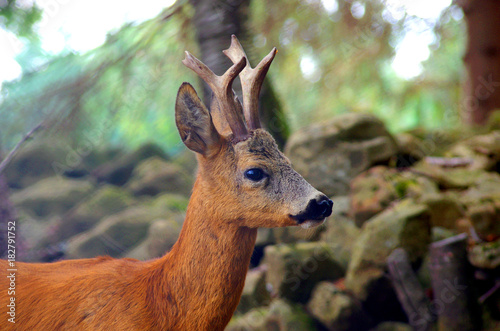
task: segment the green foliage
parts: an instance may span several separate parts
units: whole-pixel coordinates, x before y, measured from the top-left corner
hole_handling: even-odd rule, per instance
[[[352,1],[338,0],[338,10],[330,13],[324,10],[319,0],[278,2],[252,0],[250,10],[250,35],[254,35],[255,50],[264,56],[272,46],[277,46],[279,52],[270,72],[274,89],[285,107],[286,113],[293,129],[345,112],[354,111],[374,113],[387,123],[393,131],[420,127],[449,127],[457,125],[460,105],[461,78],[463,74],[460,53],[463,49],[464,37],[462,22],[452,18],[453,6],[444,12],[438,22],[430,26],[436,37],[429,59],[423,65],[424,73],[409,82],[398,78],[391,67],[397,41],[401,39],[408,26],[418,18],[406,15],[398,20],[388,20],[384,13],[386,8],[383,0],[357,1],[365,6],[365,15],[356,19],[351,12]],[[153,19],[138,25],[127,24],[114,34],[109,35],[105,44],[85,54],[64,54],[49,58],[40,48],[38,42],[33,42],[18,59],[24,70],[23,78],[17,82],[5,83],[0,93],[0,117],[2,121],[0,140],[10,148],[21,135],[42,120],[46,120],[50,129],[46,133],[55,133],[68,137],[67,142],[74,145],[85,139],[93,144],[110,143],[133,147],[147,141],[153,141],[173,152],[181,146],[173,118],[176,92],[182,81],[198,82],[197,78],[181,64],[184,49],[189,49],[196,55],[196,45],[191,22],[193,9],[184,3],[180,3]],[[301,61],[309,62],[314,68],[306,75],[300,70]]]
[[[0,2],[0,27],[10,30],[19,36],[31,38],[36,37],[36,35],[33,30],[33,25],[41,19],[42,11],[34,4],[27,6],[26,1],[12,0],[5,0]]]
[[[181,146],[175,126],[173,108],[178,87],[190,73],[179,64],[186,46],[182,39],[186,38],[183,30],[185,18],[181,12],[167,20],[155,19],[136,26],[127,24],[117,34],[109,35],[105,45],[83,55],[71,54],[55,57],[35,72],[24,75],[20,82],[5,83],[0,95],[3,100],[0,110],[5,129],[0,132],[4,142],[11,146],[19,137],[19,133],[25,132],[29,127],[42,120],[46,120],[48,129],[44,134],[59,134],[68,135],[68,144],[77,145],[84,139],[94,145],[107,142],[133,147],[148,141],[154,141],[166,148],[174,149]]]
[[[385,3],[381,0],[373,1],[357,1],[365,6],[365,15],[357,20],[351,13],[352,1],[338,0],[338,10],[330,14],[323,9],[320,1],[308,1],[294,0],[286,3],[276,2],[253,1],[251,21],[260,46],[267,48],[271,45],[279,45],[279,55],[270,73],[291,117],[293,127],[297,128],[347,111],[357,111],[374,113],[382,119],[395,131],[417,127],[438,127],[456,125],[458,121],[459,92],[463,66],[460,62],[460,53],[464,43],[464,35],[461,22],[451,18],[451,13],[456,7],[445,10],[437,25],[428,27],[434,30],[436,39],[430,58],[424,63],[424,73],[414,80],[408,81],[398,78],[390,66],[395,51],[393,46],[403,35],[407,26],[413,21],[424,20],[407,15],[395,22],[389,22],[384,16]],[[299,64],[306,56],[312,58],[317,65],[316,73],[311,77],[304,77]]]

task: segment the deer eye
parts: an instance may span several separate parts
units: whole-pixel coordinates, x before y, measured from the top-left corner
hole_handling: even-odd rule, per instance
[[[264,171],[262,169],[258,168],[252,168],[250,169],[249,169],[244,172],[244,176],[249,180],[257,182],[263,179],[266,175]]]

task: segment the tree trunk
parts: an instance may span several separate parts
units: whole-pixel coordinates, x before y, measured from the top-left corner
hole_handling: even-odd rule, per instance
[[[222,74],[233,64],[221,51],[229,47],[232,33],[236,35],[242,44],[252,65],[255,66],[258,62],[254,53],[249,33],[245,27],[248,17],[250,0],[190,0],[195,9],[193,20],[201,55],[201,60],[218,75]],[[260,111],[262,124],[274,137],[282,148],[289,134],[289,129],[280,103],[267,77],[261,91]],[[210,106],[211,96],[211,89],[203,82],[204,89],[203,95],[206,105]],[[241,86],[238,79],[233,83],[233,88],[241,101]]]
[[[465,85],[464,116],[466,121],[472,124],[481,125],[486,123],[491,113],[496,109],[500,109],[500,1],[496,0],[461,0],[457,2],[461,7],[464,13],[467,26],[468,39],[466,51],[463,59],[468,73],[467,81]]]
[[[10,222],[15,222],[17,218],[15,210],[9,198],[9,189],[4,175],[0,171],[0,258],[5,258],[7,255],[7,233],[8,233],[7,229]],[[0,161],[3,160],[1,150],[0,152]],[[15,238],[17,243],[18,239],[19,238]]]

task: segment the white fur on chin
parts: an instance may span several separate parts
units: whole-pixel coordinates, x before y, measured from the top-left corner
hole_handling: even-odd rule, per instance
[[[320,225],[324,223],[325,219],[324,219],[320,221],[314,220],[307,220],[300,224],[300,228],[301,227],[304,229],[309,229]]]

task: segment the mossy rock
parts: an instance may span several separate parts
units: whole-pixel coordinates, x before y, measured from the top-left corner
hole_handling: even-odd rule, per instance
[[[198,164],[197,162],[196,153],[195,153],[190,150],[186,148],[183,151],[178,154],[171,160],[173,164],[180,166],[186,173],[191,174],[194,178]]]
[[[363,223],[389,206],[390,203],[398,198],[398,194],[395,187],[388,179],[386,175],[388,168],[381,166],[372,168],[353,179],[351,183],[351,214],[358,226],[361,227]]]
[[[21,255],[20,259],[24,261],[36,261],[39,256],[34,256],[38,253],[36,247],[46,247],[43,244],[45,238],[52,236],[54,232],[54,225],[58,219],[57,217],[49,218],[42,221],[31,216],[21,209],[17,209],[17,224],[16,230],[21,235],[17,238],[16,243]],[[34,255],[32,256],[25,256],[27,255]]]
[[[468,169],[475,170],[477,169],[490,171],[495,170],[497,165],[500,161],[500,131],[499,130],[483,135],[475,136],[455,144],[451,149],[444,154],[448,157],[460,157],[469,159],[471,162],[467,167]]]
[[[337,197],[331,197],[334,204],[332,215],[325,221],[326,230],[321,235],[320,241],[327,243],[332,250],[333,254],[346,271],[350,260],[353,246],[355,241],[359,235],[360,230],[349,216],[350,208],[350,198],[347,196],[339,196]]]
[[[139,205],[130,207],[123,211],[105,218],[90,230],[82,233],[71,238],[68,242],[67,258],[85,258],[103,255],[109,255],[113,257],[118,257],[126,254],[132,248],[139,244],[147,236],[148,230],[153,221],[160,218],[168,218],[173,213],[168,209],[156,208],[146,205]]]
[[[284,300],[274,300],[269,307],[269,315],[265,322],[266,330],[294,331],[311,330],[316,330],[317,328],[316,324],[313,320],[304,310],[300,305],[289,303]]]
[[[310,242],[291,245],[280,244],[266,247],[265,251],[264,262],[268,268],[266,275],[267,281],[272,287],[273,293],[283,298],[296,302],[305,303],[309,300],[312,290],[316,283],[325,280],[333,280],[338,279],[345,274],[345,270],[337,259],[329,245],[321,242]]]
[[[428,208],[431,218],[431,226],[436,227],[440,227],[452,230],[456,229],[456,225],[457,221],[465,216],[465,209],[463,204],[459,201],[457,197],[452,194],[434,193],[430,193],[422,196],[418,201],[426,205]]]
[[[269,331],[266,327],[266,319],[269,318],[269,307],[262,307],[258,308],[255,308],[244,314],[245,315],[238,314],[234,314],[228,325],[226,326],[225,331]]]
[[[366,170],[375,164],[386,163],[397,153],[397,146],[394,138],[390,135],[382,122],[372,115],[356,113],[351,113],[338,116],[329,121],[312,125],[295,132],[289,139],[285,148],[285,154],[289,157],[297,171],[315,187],[329,196],[336,195],[344,195],[348,193],[350,180],[360,173]]]
[[[465,212],[467,220],[474,228],[474,229],[479,236],[486,240],[492,240],[490,239],[500,237],[500,175],[492,173],[488,173],[488,180],[481,181],[476,186],[472,187],[458,195],[460,201],[464,204],[466,212]]]
[[[492,201],[478,201],[478,204],[468,207],[467,212],[468,218],[473,226],[477,234],[486,239],[500,237],[500,200]]]
[[[241,298],[238,306],[235,313],[243,314],[255,308],[263,306],[267,306],[271,301],[271,295],[266,286],[266,265],[261,267],[252,269],[247,274]]]
[[[486,172],[482,171],[480,175],[476,176],[474,181],[470,187],[466,190],[462,191],[457,195],[461,202],[469,206],[475,204],[476,201],[487,201],[500,200],[500,174],[490,172]]]
[[[130,179],[124,187],[135,195],[156,195],[162,192],[167,192],[176,193],[189,196],[191,192],[193,184],[193,176],[190,172],[186,172],[181,166],[167,162],[158,156],[154,156],[143,161],[135,168]]]
[[[257,233],[256,246],[262,246],[262,247],[270,245],[276,244],[276,237],[274,233],[274,228],[258,228]]]
[[[407,251],[411,262],[415,263],[422,260],[426,254],[431,239],[430,215],[427,206],[417,203],[411,199],[405,199],[393,207],[386,210],[365,223],[353,249],[352,258],[347,271],[345,285],[359,299],[366,300],[369,295],[377,295],[375,290],[371,294],[372,286],[384,276],[387,258],[395,248],[402,247]]]
[[[473,135],[473,131],[465,131],[462,129],[453,130],[447,129],[433,129],[429,130],[424,128],[417,128],[406,132],[419,139],[423,144],[425,148],[425,154],[430,155],[443,156],[453,145],[470,137]]]
[[[87,231],[97,224],[102,219],[113,214],[118,213],[137,203],[135,199],[126,191],[117,187],[109,185],[105,185],[100,188],[91,196],[61,218],[56,225],[55,231],[53,235],[47,238],[46,243],[55,243],[64,240],[81,232]]]
[[[39,181],[33,185],[26,188],[13,194],[11,198],[15,206],[24,210],[30,215],[35,218],[45,218],[56,215],[62,215],[86,198],[95,189],[89,181],[72,179],[57,176],[47,178]]]
[[[135,167],[142,161],[153,156],[157,156],[164,159],[168,158],[164,151],[158,146],[152,143],[148,143],[141,146],[133,152],[118,156],[112,160],[96,168],[92,173],[98,182],[105,182],[119,186],[124,185],[130,178]]]
[[[125,256],[141,260],[148,260],[162,256],[170,250],[177,241],[182,228],[182,221],[173,215],[168,219],[159,219],[154,221],[149,227],[147,236],[142,242],[127,252]]]
[[[289,303],[283,300],[273,300],[270,306],[265,308],[256,308],[243,315],[235,315],[226,328],[225,331],[267,331],[271,330],[276,331],[310,331],[317,330],[317,323],[298,305]]]
[[[474,187],[491,179],[499,175],[494,173],[489,173],[481,169],[453,168],[448,168],[433,164],[429,164],[425,159],[416,163],[414,167],[413,166],[414,171],[432,180],[442,189],[466,189],[472,187]]]
[[[350,218],[338,215],[340,216],[334,216],[329,221],[326,231],[322,234],[321,241],[327,243],[338,262],[346,271],[350,262],[354,245],[361,231]]]
[[[364,330],[368,329],[370,324],[370,319],[363,310],[361,304],[351,296],[342,291],[333,284],[329,282],[320,282],[315,287],[310,300],[307,305],[308,309],[312,315],[320,321],[328,330],[337,331]]]
[[[421,160],[429,151],[429,147],[419,138],[412,134],[404,132],[395,135],[395,139],[398,147],[398,155],[397,153],[398,162],[397,167],[408,167],[417,161]]]
[[[156,209],[163,210],[167,209],[176,212],[180,212],[182,213],[186,211],[189,201],[187,197],[182,195],[171,193],[164,193],[157,196],[150,200],[149,201],[148,205]]]
[[[106,147],[94,149],[83,158],[83,167],[89,172],[102,165],[126,154],[122,148],[108,146]]]
[[[469,248],[468,253],[468,258],[471,264],[477,268],[488,269],[494,269],[500,266],[500,239],[492,242],[479,243],[474,245]]]
[[[410,261],[416,266],[425,258],[431,239],[430,214],[426,205],[416,203],[413,199],[406,199],[380,213],[364,224],[361,232],[354,245],[351,259],[344,282],[346,290],[353,294],[357,299],[361,301],[365,310],[373,319],[375,323],[387,320],[398,320],[406,318],[391,282],[387,276],[387,258],[395,248],[401,247],[407,251]]]
[[[5,169],[4,172],[9,187],[19,189],[32,185],[42,179],[54,176],[59,175],[58,166],[60,164],[66,167],[68,154],[72,150],[56,141],[48,140],[39,140],[41,141],[28,143],[21,147],[12,160]]]
[[[424,176],[419,175],[410,171],[401,171],[383,166],[378,166],[370,169],[354,178],[351,184],[351,209],[350,213],[354,220],[357,226],[361,227],[363,223],[384,210],[394,201],[406,198],[417,198],[425,194],[434,192],[438,192],[438,186],[433,182]]]

